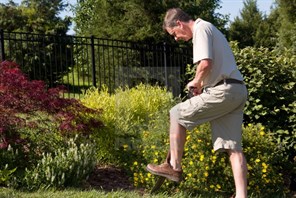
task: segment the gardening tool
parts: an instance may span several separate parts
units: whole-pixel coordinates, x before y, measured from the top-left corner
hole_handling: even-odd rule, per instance
[[[164,182],[166,178],[161,176],[158,176],[158,178],[154,186],[151,191],[151,194],[156,192],[156,191],[160,189],[160,188]],[[166,157],[166,163],[170,163],[170,151],[169,151]]]

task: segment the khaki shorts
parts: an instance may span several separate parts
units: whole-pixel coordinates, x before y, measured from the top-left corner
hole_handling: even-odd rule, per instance
[[[215,151],[220,149],[222,150],[229,149],[241,151],[242,149],[242,133],[243,111],[247,98],[247,90],[245,84],[224,84],[213,87],[205,88],[202,94],[191,98],[173,107],[170,111],[171,116],[178,119],[178,122],[187,129],[191,130],[198,125],[206,122],[210,122],[212,133],[212,137],[213,147]]]

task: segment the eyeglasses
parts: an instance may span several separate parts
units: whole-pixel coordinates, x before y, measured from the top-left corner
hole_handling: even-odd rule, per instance
[[[175,38],[176,36],[175,28],[179,27],[177,26],[175,26],[171,28],[171,31],[168,31],[169,34]]]

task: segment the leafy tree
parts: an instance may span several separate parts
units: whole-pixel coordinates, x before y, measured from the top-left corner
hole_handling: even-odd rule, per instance
[[[20,5],[16,4],[13,0],[11,0],[6,4],[0,3],[0,27],[5,30],[10,31],[17,31],[38,33],[53,34],[60,34],[65,35],[68,30],[70,23],[71,17],[66,17],[63,19],[58,16],[60,12],[64,10],[68,5],[63,3],[63,0],[53,0],[49,1],[45,0],[23,0]]]
[[[285,47],[288,48],[292,48],[295,52],[296,50],[296,26],[295,28],[296,22],[296,11],[295,13],[296,7],[296,0],[284,1],[286,0],[277,0],[278,8],[278,12],[279,12],[277,20],[280,25],[278,26],[279,30],[278,32],[279,34],[279,42],[278,46],[281,48]]]
[[[264,34],[264,31],[257,32],[262,28],[267,25],[263,23],[263,17],[257,6],[257,1],[255,0],[246,0],[243,2],[244,6],[241,12],[240,13],[241,17],[237,17],[235,18],[233,23],[231,23],[229,30],[229,34],[230,40],[239,42],[239,48],[243,48],[247,46],[256,46],[256,37],[260,35]]]
[[[223,28],[227,21],[227,17],[221,15],[214,11],[219,8],[219,4],[220,0],[210,0],[206,1],[200,0],[195,1],[191,0],[183,1],[169,0],[165,1],[141,0],[131,0],[127,1],[121,0],[116,1],[106,0],[84,0],[77,3],[75,10],[76,16],[74,20],[76,23],[76,31],[79,35],[88,36],[93,35],[97,37],[137,41],[153,41],[157,42],[162,41],[173,42],[169,40],[162,30],[162,23],[164,15],[167,9],[174,7],[180,7],[190,14],[194,18],[200,17],[206,20],[209,20],[220,28]]]
[[[277,20],[279,16],[277,9],[272,9],[270,14],[268,16],[264,16],[262,21],[258,26],[255,37],[255,43],[254,47],[265,47],[271,49],[275,47],[278,41],[278,33],[279,21]]]
[[[25,24],[25,19],[23,16],[21,11],[13,1],[9,1],[6,5],[1,3],[0,4],[0,28],[9,31],[13,31],[18,29],[23,25],[21,24]]]
[[[63,43],[58,46],[56,38],[30,34],[23,35],[19,34],[15,34],[11,37],[22,38],[22,42],[11,40],[5,43],[5,49],[10,52],[7,55],[7,59],[17,61],[21,66],[22,70],[30,76],[31,78],[43,80],[47,82],[58,82],[71,65],[68,65],[73,62],[69,56],[71,53],[71,49],[67,48],[67,43],[71,42],[71,38],[62,38]],[[0,4],[0,28],[4,29],[4,31],[13,32],[26,32],[42,34],[51,34],[66,35],[66,33],[70,24],[70,18],[66,17],[63,19],[58,16],[61,11],[68,5],[61,0],[53,0],[49,1],[45,0],[23,0],[19,6],[11,0],[6,4]],[[53,66],[49,63],[60,63],[60,65]],[[7,49],[14,49],[14,51],[10,51]],[[52,72],[48,72],[50,68]],[[37,52],[36,49],[40,49]],[[34,71],[40,71],[38,73]]]

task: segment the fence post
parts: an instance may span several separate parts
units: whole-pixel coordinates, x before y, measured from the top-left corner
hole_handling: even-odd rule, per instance
[[[92,73],[92,83],[95,88],[96,86],[96,74],[95,59],[95,47],[94,38],[95,38],[92,34],[91,39],[91,57]]]
[[[1,39],[0,37],[0,42],[1,56],[1,61],[4,61],[5,59],[4,43],[4,32],[2,28],[0,31],[0,35]]]
[[[167,67],[167,61],[166,46],[166,42],[164,42],[163,45],[163,49],[164,63],[165,77],[165,84],[168,89],[168,82]]]

